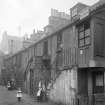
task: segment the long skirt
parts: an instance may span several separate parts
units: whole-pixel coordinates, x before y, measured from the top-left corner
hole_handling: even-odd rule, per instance
[[[39,96],[37,96],[37,100],[38,102],[41,101],[41,97]]]

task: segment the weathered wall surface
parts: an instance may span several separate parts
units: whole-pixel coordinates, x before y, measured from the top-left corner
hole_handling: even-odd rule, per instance
[[[66,48],[71,48],[75,47],[76,49],[78,41],[77,39],[75,26],[71,26],[73,27],[70,27],[64,30],[63,33],[63,47]]]
[[[75,69],[70,69],[72,70],[62,71],[61,73],[57,79],[56,80],[54,84],[52,89],[50,90],[49,97],[50,99],[56,102],[58,102],[66,104],[71,104],[72,105],[75,99],[75,96],[77,88],[77,70]]]

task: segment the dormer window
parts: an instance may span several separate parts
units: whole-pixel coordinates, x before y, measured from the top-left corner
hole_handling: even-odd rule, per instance
[[[80,3],[78,3],[71,8],[70,10],[71,16],[71,20],[75,21],[79,19],[80,18],[80,14],[79,13],[86,8],[89,7],[89,6],[79,2]],[[84,13],[84,15],[82,17],[86,15]]]
[[[73,17],[77,15],[77,8],[75,8],[73,9],[71,15],[72,13],[72,17]]]

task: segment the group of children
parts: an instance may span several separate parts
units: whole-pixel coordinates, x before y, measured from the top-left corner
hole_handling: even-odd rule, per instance
[[[43,92],[42,88],[39,88],[38,92],[37,93],[37,101],[42,101],[43,99]]]
[[[47,88],[46,90],[45,85],[41,85],[40,81],[39,84],[39,85],[37,93],[37,101],[40,102],[48,100],[47,99]]]
[[[48,97],[47,98],[48,92],[48,91],[50,88],[50,83],[47,88],[49,89],[47,89],[44,87],[46,86],[41,84],[43,83],[39,82],[38,90],[36,95],[37,97],[37,101],[40,102],[46,101]],[[20,88],[19,88],[17,92],[16,96],[19,102],[20,101],[21,101],[22,96],[22,92]]]

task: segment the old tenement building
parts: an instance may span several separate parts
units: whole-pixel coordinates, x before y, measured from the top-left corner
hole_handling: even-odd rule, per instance
[[[39,82],[40,82],[45,85],[45,89],[49,85],[47,84],[52,83],[49,94],[49,98],[54,101],[72,105],[104,105],[105,101],[105,93],[104,95],[105,89],[105,31],[104,33],[105,27],[105,5],[104,1],[100,1],[95,4],[91,6],[88,6],[81,3],[79,3],[72,8],[71,9],[71,23],[61,29],[60,29],[48,36],[47,36],[31,46],[5,59],[5,68],[10,74],[10,71],[16,75],[11,75],[11,76],[16,79],[18,85],[20,80],[21,81],[22,81],[19,86],[23,86],[23,90],[24,89],[29,93],[33,95],[35,95],[38,88],[38,86]]]

